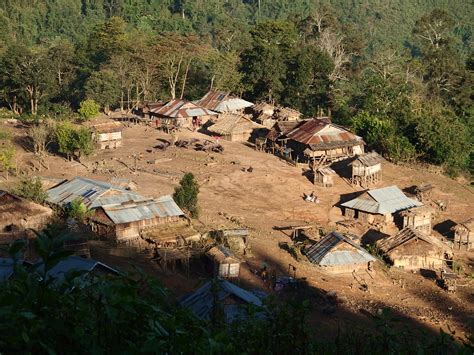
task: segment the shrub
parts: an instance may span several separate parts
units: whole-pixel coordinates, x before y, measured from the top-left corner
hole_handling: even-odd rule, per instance
[[[180,186],[176,187],[173,197],[178,206],[188,212],[194,218],[198,218],[198,206],[197,208],[198,199],[199,187],[192,173],[186,173],[183,177],[180,182]]]
[[[45,200],[47,198],[47,194],[44,189],[40,178],[37,177],[32,179],[25,179],[20,181],[14,192],[18,195],[34,202],[42,204]]]
[[[90,119],[98,115],[99,114],[100,106],[97,102],[92,99],[86,99],[80,103],[80,107],[78,111],[79,115],[80,115],[81,119],[86,120]]]
[[[75,199],[70,203],[68,208],[67,211],[67,216],[76,220],[82,222],[88,217],[90,216],[91,212],[86,206],[83,201],[79,199]]]

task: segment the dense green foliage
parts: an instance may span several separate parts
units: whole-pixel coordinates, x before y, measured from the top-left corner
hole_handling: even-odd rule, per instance
[[[333,339],[324,338],[328,331],[310,330],[308,323],[309,302],[304,300],[304,293],[288,294],[285,300],[268,297],[263,308],[248,308],[248,318],[226,325],[220,315],[221,305],[217,303],[210,321],[198,320],[188,311],[179,307],[172,296],[158,281],[139,272],[133,275],[89,275],[78,272],[67,273],[62,281],[50,277],[47,272],[71,253],[60,249],[69,234],[51,232],[53,228],[37,234],[33,247],[42,262],[31,267],[16,264],[14,277],[2,282],[0,290],[0,348],[4,353],[51,354],[63,353],[66,347],[68,353],[77,354],[87,352],[93,354],[113,353],[120,354],[143,353],[191,354],[314,354],[319,353],[330,354],[363,353],[379,354],[424,353],[450,353],[467,354],[472,353],[472,346],[456,344],[451,336],[444,333],[438,336],[418,333],[411,325],[405,331],[403,327],[394,328],[397,319],[386,310],[374,318],[375,328],[369,333],[356,329],[341,328]],[[15,260],[20,260],[26,244],[26,240],[18,240],[10,247],[10,253]],[[265,317],[256,317],[257,312]]]
[[[74,155],[79,157],[83,154],[88,156],[93,150],[93,141],[91,133],[86,127],[81,127],[79,128],[75,127],[69,122],[65,121],[57,124],[55,128],[55,134],[57,143],[59,147],[59,151],[64,154],[69,158]]]
[[[145,101],[182,97],[196,100],[211,87],[233,91],[252,101],[267,100],[299,109],[308,117],[331,110],[335,122],[352,126],[362,134],[372,148],[380,149],[387,158],[399,162],[412,162],[418,159],[443,166],[446,172],[453,174],[473,168],[473,62],[472,43],[474,8],[473,3],[442,0],[413,1],[409,0],[350,2],[342,0],[309,1],[305,0],[212,0],[208,1],[158,0],[140,1],[108,0],[78,1],[72,0],[46,0],[33,4],[19,0],[8,0],[0,4],[0,25],[4,30],[0,35],[0,104],[11,109],[14,113],[46,114],[54,116],[69,115],[86,99],[94,99],[106,113],[113,108],[129,109]],[[383,123],[384,132],[374,132],[370,124]]]
[[[81,118],[85,120],[87,120],[97,116],[99,114],[100,106],[95,100],[91,99],[86,99],[80,103],[80,106],[78,112]]]
[[[197,218],[199,213],[198,204],[198,199],[199,187],[197,181],[192,173],[186,173],[181,180],[179,186],[175,188],[173,196],[174,200],[178,206],[188,212],[193,218]]]
[[[14,194],[15,193],[20,196],[40,204],[44,203],[44,202],[47,197],[47,193],[43,188],[42,180],[38,177],[34,178],[24,179],[19,182],[17,186],[14,190]]]

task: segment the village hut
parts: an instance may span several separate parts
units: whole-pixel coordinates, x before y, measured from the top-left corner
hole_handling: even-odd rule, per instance
[[[228,248],[222,245],[219,245],[212,248],[206,252],[206,256],[210,259],[214,266],[213,270],[214,276],[225,278],[238,278],[240,274],[240,268],[241,260],[233,254],[233,252]]]
[[[135,109],[133,111],[135,114],[143,118],[151,120],[153,117],[153,111],[157,110],[166,104],[166,103],[162,101],[158,101],[156,102],[148,102],[143,104],[139,106]]]
[[[332,187],[334,184],[334,177],[336,176],[336,172],[332,169],[328,167],[324,167],[326,168],[318,168],[314,173],[314,183],[315,185],[319,185],[325,187]]]
[[[381,167],[382,157],[375,152],[371,152],[366,154],[360,155],[353,161],[350,164],[352,168],[352,176],[351,180],[352,184],[361,186],[366,188],[372,185],[379,183],[382,179],[382,165]]]
[[[434,187],[432,184],[425,184],[417,186],[416,185],[415,192],[416,196],[419,201],[423,203],[426,203],[430,201],[432,197],[432,194]]]
[[[354,199],[340,204],[343,208],[345,216],[359,220],[365,223],[388,225],[394,224],[396,213],[410,208],[422,206],[420,202],[407,197],[397,186],[391,186],[378,189],[369,190],[365,191],[362,195]]]
[[[180,299],[181,306],[192,311],[197,318],[207,321],[212,321],[216,314],[216,307],[220,306],[223,313],[224,321],[229,324],[235,321],[243,321],[247,316],[246,307],[251,306],[259,308],[263,307],[262,299],[254,293],[246,290],[226,280],[220,278],[209,281],[192,293]]]
[[[142,234],[146,231],[163,225],[175,223],[181,221],[184,214],[174,201],[171,196],[163,196],[159,198],[149,198],[105,182],[77,177],[47,191],[47,202],[62,208],[67,207],[72,201],[79,200],[94,213],[88,219],[93,231],[102,236],[119,242],[130,243],[139,242]]]
[[[333,162],[364,153],[364,142],[361,137],[355,135],[345,128],[332,123],[327,119],[311,119],[313,120],[303,121],[293,129],[280,138],[284,142],[286,142],[286,146],[292,150],[292,155],[293,159],[299,162],[309,162],[311,167],[315,168]]]
[[[424,204],[423,206],[410,208],[401,212],[400,214],[403,218],[403,228],[410,226],[415,229],[419,230],[424,233],[430,235],[432,231],[433,208]]]
[[[53,212],[50,208],[42,206],[33,202],[26,200],[8,192],[0,190],[0,244],[8,244],[20,236],[33,234],[27,230],[42,230],[47,224],[51,222],[53,216]]]
[[[230,141],[236,141],[243,142],[247,141],[254,135],[258,135],[259,130],[264,129],[264,127],[248,119],[241,115],[237,114],[225,113],[226,114],[221,114],[217,122],[207,128],[208,131],[212,134],[218,135],[223,139]]]
[[[122,146],[122,134],[124,127],[122,123],[114,121],[108,119],[106,120],[97,120],[86,122],[84,125],[90,129],[92,133],[92,137],[95,142],[100,149],[114,149]]]
[[[470,218],[470,219],[458,224],[451,229],[454,231],[454,249],[468,251],[474,248],[474,218]]]
[[[276,121],[297,121],[301,119],[302,115],[302,113],[294,109],[287,107],[280,107],[275,110],[275,111],[273,116]]]
[[[253,103],[245,100],[236,96],[232,95],[228,92],[213,90],[211,90],[207,93],[198,101],[195,103],[199,106],[215,112],[222,113],[242,113],[245,109],[254,105]]]
[[[388,260],[396,267],[406,270],[431,269],[442,268],[444,265],[444,261],[452,256],[452,252],[450,248],[440,240],[430,235],[424,233],[410,226],[403,229],[396,234],[377,241],[376,245]]]
[[[304,252],[310,262],[316,265],[326,272],[339,273],[350,272],[360,270],[365,270],[369,268],[369,264],[374,262],[375,258],[364,249],[353,241],[339,232],[334,231],[330,233],[323,238]]]
[[[273,127],[277,121],[274,115],[276,108],[272,105],[265,102],[260,102],[252,107],[253,116],[253,120],[269,129]]]
[[[162,106],[155,109],[151,109],[149,114],[156,118],[156,126],[165,126],[184,127],[199,126],[206,123],[210,119],[218,115],[218,113],[182,99],[173,99]]]

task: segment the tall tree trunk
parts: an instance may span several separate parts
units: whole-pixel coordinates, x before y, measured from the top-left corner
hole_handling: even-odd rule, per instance
[[[187,77],[189,69],[191,63],[191,59],[187,62],[186,69],[184,75],[182,86],[180,98],[182,99],[184,95],[185,85],[186,85]]]
[[[124,92],[122,88],[121,93],[121,100],[120,107],[122,113],[124,109]]]

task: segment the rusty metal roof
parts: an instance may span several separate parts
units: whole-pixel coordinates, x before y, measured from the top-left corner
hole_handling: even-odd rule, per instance
[[[217,113],[195,104],[182,99],[175,99],[168,102],[163,106],[150,109],[150,113],[160,116],[168,117],[173,118],[181,118],[213,115],[217,115]]]
[[[312,150],[316,150],[319,148],[335,148],[350,145],[359,144],[363,144],[362,138],[352,133],[347,129],[341,126],[336,125],[329,122],[325,119],[314,119],[306,121],[284,135],[288,138],[303,144],[309,145]]]
[[[196,102],[196,104],[204,108],[218,112],[234,112],[245,108],[253,106],[253,103],[232,95],[228,92],[214,90],[210,90],[203,98]]]

